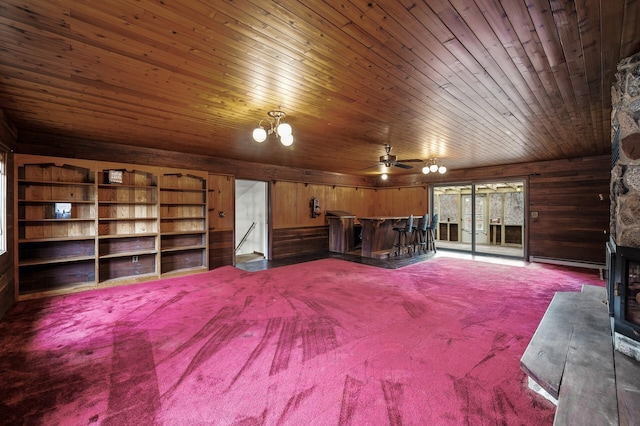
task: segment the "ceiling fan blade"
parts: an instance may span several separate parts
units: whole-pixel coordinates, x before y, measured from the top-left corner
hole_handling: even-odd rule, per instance
[[[366,170],[371,169],[375,167],[378,167],[382,165],[381,163],[377,163],[377,164],[372,165],[359,170]]]
[[[403,163],[414,162],[420,162],[420,163],[424,162],[424,160],[418,159],[405,159],[401,160],[397,160],[397,162]]]
[[[397,162],[393,165],[396,167],[407,169],[410,169],[414,167],[409,165],[408,165],[398,162]]]

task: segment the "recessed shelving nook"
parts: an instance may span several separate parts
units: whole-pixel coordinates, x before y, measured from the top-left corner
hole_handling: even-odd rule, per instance
[[[16,199],[17,205],[17,222],[16,227],[18,246],[17,254],[18,259],[16,271],[19,276],[19,295],[26,295],[48,291],[89,287],[95,284],[96,193],[95,188],[95,172],[90,168],[64,163],[43,162],[33,164],[25,163],[18,166]]]
[[[203,264],[207,264],[207,177],[187,174],[164,173],[161,177],[160,205],[161,249],[161,265],[163,274],[178,272],[184,269],[198,268]]]
[[[16,176],[16,239],[18,246],[16,253],[16,296],[21,299],[148,280],[165,276],[204,271],[208,269],[207,257],[207,172],[196,171],[16,154],[15,158]]]
[[[103,283],[133,276],[139,278],[156,276],[158,219],[158,188],[157,175],[150,171],[118,169],[101,169],[98,175],[98,282]]]

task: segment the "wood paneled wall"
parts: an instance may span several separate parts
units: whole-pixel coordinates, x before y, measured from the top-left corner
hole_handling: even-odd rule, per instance
[[[7,196],[6,200],[7,212],[6,220],[7,240],[7,250],[4,254],[0,255],[0,320],[15,301],[14,270],[15,244],[14,243],[14,195],[13,154],[9,154],[7,160],[6,168],[7,176]],[[10,150],[15,149],[16,135],[15,129],[0,109],[0,148]]]
[[[325,211],[338,210],[347,211],[359,216],[371,214],[374,204],[375,190],[370,188],[347,187],[328,185],[309,184],[300,182],[293,182],[277,181],[272,183],[271,193],[273,221],[273,228],[278,229],[294,227],[326,226]],[[312,197],[318,198],[322,214],[314,218],[311,217],[310,202]]]
[[[297,229],[302,233],[305,227],[326,227],[324,216],[311,219],[308,204],[312,196],[319,197],[322,212],[333,209],[349,211],[359,216],[421,214],[428,210],[427,195],[429,185],[436,183],[452,183],[509,178],[521,178],[530,182],[528,211],[537,211],[539,217],[526,219],[529,238],[528,255],[604,263],[604,242],[608,238],[610,155],[566,160],[527,163],[463,170],[450,170],[446,174],[412,175],[395,176],[387,182],[382,182],[377,178],[367,178],[249,163],[204,156],[185,155],[164,151],[88,141],[79,144],[75,140],[73,150],[69,150],[65,139],[34,133],[21,134],[18,151],[27,153],[103,160],[122,161],[171,167],[188,167],[244,179],[272,181],[272,218],[274,230]],[[214,244],[223,240],[232,241],[229,235],[221,239],[213,238]],[[603,194],[605,199],[600,201],[598,194]],[[275,239],[272,246],[280,247]],[[279,255],[274,247],[272,254]]]
[[[421,216],[429,211],[428,200],[429,186],[423,185],[415,187],[406,187],[382,189],[377,189],[374,198],[375,202],[372,215],[375,216],[405,216],[412,214],[415,216]]]
[[[327,252],[329,243],[329,231],[328,226],[317,226],[313,227],[293,227],[273,229],[273,240],[271,259],[280,259],[298,255],[320,252]]]
[[[209,174],[208,189],[209,247],[209,268],[212,269],[221,266],[234,264],[234,233],[235,213],[234,209],[235,197],[235,177],[228,175]]]
[[[221,266],[230,265],[234,264],[234,231],[217,230],[217,231],[209,231],[209,269],[214,269]]]
[[[565,259],[587,262],[604,263],[606,258],[605,245],[609,238],[610,186],[610,159],[606,158],[601,161],[585,161],[573,163],[576,168],[537,174],[530,177],[529,194],[530,228],[529,226],[530,256]]]

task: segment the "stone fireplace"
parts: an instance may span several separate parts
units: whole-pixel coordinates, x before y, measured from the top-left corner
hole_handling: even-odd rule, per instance
[[[612,89],[612,165],[610,195],[611,200],[610,223],[610,240],[607,246],[608,279],[607,279],[609,310],[612,321],[612,330],[614,337],[614,345],[617,350],[640,361],[640,53],[620,61],[618,65],[615,84]]]

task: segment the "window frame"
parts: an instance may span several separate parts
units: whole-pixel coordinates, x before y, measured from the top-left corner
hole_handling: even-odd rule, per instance
[[[7,184],[8,179],[7,175],[8,151],[0,146],[0,256],[7,253],[7,234],[8,230],[7,223],[7,209],[8,189]]]

